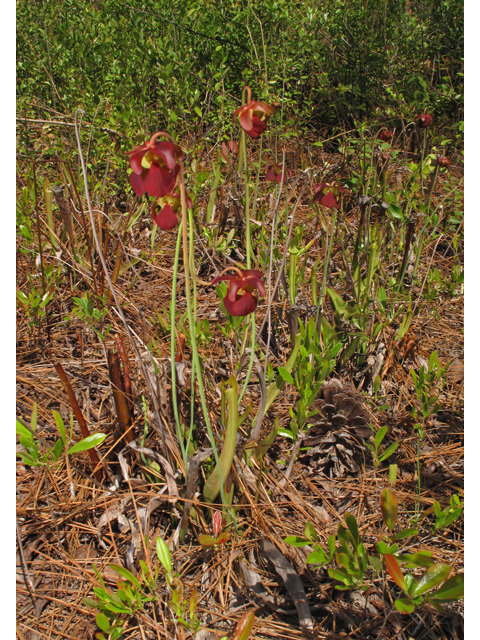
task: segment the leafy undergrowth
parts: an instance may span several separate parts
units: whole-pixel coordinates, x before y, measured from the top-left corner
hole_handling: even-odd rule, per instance
[[[267,181],[265,165],[277,161],[273,137],[248,146],[252,262],[263,275],[266,291],[255,306],[256,360],[251,357],[251,317],[229,315],[219,300],[227,291],[226,283],[210,284],[229,267],[246,267],[245,197],[235,144],[224,144],[203,160],[192,152],[186,159],[186,183],[193,203],[191,268],[197,349],[202,368],[203,398],[192,370],[192,345],[184,270],[176,271],[177,229],[164,231],[152,224],[146,197],[93,201],[93,214],[108,270],[127,323],[122,321],[94,246],[87,204],[80,181],[65,195],[72,217],[62,217],[59,199],[49,213],[50,186],[75,181],[64,164],[21,162],[18,181],[17,338],[17,415],[20,420],[17,470],[18,558],[17,621],[24,638],[159,638],[247,638],[234,629],[245,613],[255,615],[252,638],[463,638],[462,602],[446,598],[440,615],[428,597],[450,575],[454,581],[463,571],[463,289],[462,161],[454,156],[448,171],[435,169],[435,155],[408,152],[384,141],[378,152],[389,153],[389,170],[382,175],[374,142],[361,146],[358,136],[330,155],[317,146],[295,144],[285,149],[287,183]],[[209,426],[220,453],[232,439],[233,463],[220,496],[212,490],[215,464]],[[340,209],[311,203],[316,183],[344,185]],[[420,578],[433,565],[443,572],[437,582],[402,595],[403,574]],[[107,434],[96,440],[97,468],[93,448],[70,446],[86,436],[81,417],[91,434]],[[171,333],[175,358],[177,419],[171,392]],[[35,174],[42,252],[39,257],[33,170]],[[59,363],[78,402],[77,409],[59,375]],[[175,320],[171,323],[172,281],[176,278]],[[387,487],[398,503],[398,516],[385,496]],[[428,206],[423,196],[436,173]],[[193,505],[186,522],[182,517],[186,503]],[[357,526],[358,540],[347,537]],[[260,431],[252,438],[259,414]]]

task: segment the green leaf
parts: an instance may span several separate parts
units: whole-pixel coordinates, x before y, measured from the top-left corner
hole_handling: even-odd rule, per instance
[[[407,613],[412,614],[415,609],[415,605],[411,600],[403,598],[402,598],[395,600],[395,606],[399,612],[403,613]]]
[[[393,555],[387,554],[386,553],[385,558],[386,567],[389,574],[394,581],[400,588],[405,593],[407,593],[407,587],[402,573],[399,565],[396,559]]]
[[[158,535],[156,542],[156,548],[157,556],[162,565],[168,574],[171,574],[172,572],[171,556],[168,547],[162,538]]]
[[[108,632],[110,628],[110,620],[102,613],[98,613],[96,617],[96,623],[99,628],[103,631]]]
[[[327,563],[329,559],[324,550],[319,547],[317,550],[310,553],[307,558],[305,563],[312,564],[322,564]]]
[[[398,561],[402,562],[406,562],[410,565],[427,568],[433,565],[434,563],[433,559],[430,557],[431,553],[429,552],[417,552],[419,553],[404,554],[396,556]]]
[[[194,110],[196,113],[200,118],[202,117],[202,113],[201,109],[197,106],[196,107],[195,105]]]
[[[106,437],[106,434],[100,433],[96,433],[98,434],[93,434],[83,439],[68,450],[68,455],[75,453],[85,451],[93,448],[101,444]]]
[[[438,563],[429,567],[417,583],[414,588],[411,595],[415,598],[432,589],[447,579],[451,569],[450,565],[443,563]]]
[[[134,584],[137,589],[141,590],[141,585],[137,578],[127,569],[119,565],[111,563],[113,564],[109,564],[109,567],[121,576],[127,580]]]
[[[285,538],[285,543],[289,544],[296,547],[302,547],[311,544],[311,540],[309,540],[302,538],[298,536],[290,536]]]
[[[448,579],[433,596],[434,599],[438,599],[443,601],[456,600],[462,598],[464,595],[464,573],[459,574],[455,575]]]
[[[62,454],[63,448],[64,443],[63,443],[62,439],[58,439],[55,443],[54,447],[51,449],[50,454],[51,454],[53,463],[56,463],[61,454]]]
[[[318,542],[318,538],[314,528],[310,521],[307,521],[304,534],[308,538],[312,541]]]
[[[389,488],[385,488],[381,494],[380,503],[383,519],[390,532],[394,529],[397,518],[398,512],[398,502],[396,497],[394,493]]]
[[[399,445],[400,444],[396,441],[389,446],[383,454],[379,457],[379,461],[381,462],[385,460],[389,457],[395,452]]]
[[[33,436],[29,430],[20,423],[17,418],[16,423],[16,433],[17,435],[22,436],[28,440],[33,444],[34,440],[33,441]]]
[[[61,416],[57,411],[53,410],[53,413],[56,424],[64,445],[66,444],[66,433],[64,424],[63,420]]]
[[[398,465],[396,464],[390,464],[389,469],[389,481],[392,486],[395,483],[397,475]]]
[[[330,556],[333,557],[335,553],[335,536],[331,535],[328,539],[328,545]]]
[[[368,560],[370,564],[377,572],[381,571],[383,567],[383,563],[382,562],[378,556],[368,556]]]
[[[389,212],[396,218],[402,220],[403,218],[403,213],[401,207],[392,203],[390,203],[388,209]]]
[[[348,527],[352,535],[355,542],[355,546],[358,546],[360,541],[359,539],[359,535],[357,523],[355,518],[350,513],[346,512],[345,515],[345,520]]]
[[[379,447],[387,432],[388,428],[387,426],[386,426],[379,428],[375,435],[375,448],[378,450]]]
[[[279,368],[278,366],[278,372],[285,382],[287,382],[293,385],[295,384],[295,382],[291,374],[285,368],[280,366]]]
[[[395,534],[394,535],[392,539],[395,541],[418,535],[419,531],[418,529],[410,528],[409,529],[405,529],[400,531]]]
[[[250,611],[245,613],[240,620],[236,626],[232,640],[248,640],[254,624],[255,618],[254,612]]]

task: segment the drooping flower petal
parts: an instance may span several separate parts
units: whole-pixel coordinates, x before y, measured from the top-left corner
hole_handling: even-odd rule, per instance
[[[265,294],[265,287],[262,280],[263,274],[257,270],[242,270],[240,275],[223,274],[215,278],[211,284],[213,285],[221,281],[229,281],[229,287],[223,301],[226,311],[234,316],[243,316],[247,315],[255,310],[258,299],[258,290],[263,297]]]
[[[144,187],[146,192],[155,197],[163,197],[172,191],[175,185],[177,170],[169,171],[168,170],[153,162],[144,180]]]
[[[154,218],[152,214],[152,217],[155,223],[163,230],[169,230],[177,226],[178,222],[179,222],[177,217],[171,206],[167,203]]]
[[[227,295],[224,299],[225,308],[230,315],[235,316],[245,316],[255,311],[257,303],[257,298],[249,292],[244,292],[243,295],[237,297],[235,301],[231,301]]]
[[[136,195],[139,196],[144,195],[145,191],[143,180],[141,176],[134,172],[132,172],[129,177],[130,183]]]
[[[134,151],[128,152],[130,154],[130,165],[132,169],[136,174],[140,175],[143,169],[142,164],[142,160],[145,154],[147,153],[148,149],[143,147],[132,150]]]

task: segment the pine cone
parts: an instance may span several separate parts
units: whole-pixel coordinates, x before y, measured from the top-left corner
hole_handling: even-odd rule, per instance
[[[371,431],[364,405],[363,397],[348,383],[343,383],[336,379],[332,379],[322,385],[317,398],[309,409],[319,411],[310,420],[311,426],[307,432],[302,444],[308,447],[312,447],[301,456],[301,461],[312,469],[318,470],[329,477],[339,477],[358,473],[359,465],[364,459],[361,441],[371,436]]]

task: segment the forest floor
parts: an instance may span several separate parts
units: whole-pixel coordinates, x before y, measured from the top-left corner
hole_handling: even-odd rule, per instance
[[[28,426],[37,403],[37,432],[50,446],[58,435],[52,411],[58,411],[69,429],[71,405],[53,364],[62,363],[90,431],[108,434],[98,450],[104,470],[101,482],[94,478],[87,452],[71,455],[68,469],[64,457],[47,468],[28,466],[18,459],[16,489],[18,534],[22,544],[17,553],[17,635],[25,640],[96,637],[95,610],[82,603],[99,584],[92,562],[113,591],[120,577],[108,566],[111,562],[137,572],[145,556],[138,523],[150,503],[146,532],[151,564],[158,535],[170,545],[175,570],[180,574],[186,596],[198,589],[199,639],[208,640],[230,634],[246,609],[256,612],[252,637],[296,639],[308,634],[281,574],[274,570],[267,540],[288,560],[304,586],[315,638],[387,638],[449,640],[463,637],[463,602],[450,604],[441,615],[426,604],[407,616],[395,610],[392,595],[393,582],[385,575],[369,576],[369,589],[338,591],[325,568],[317,568],[304,562],[312,547],[295,547],[283,542],[287,536],[302,536],[309,520],[324,548],[347,512],[355,516],[368,553],[385,534],[379,498],[389,479],[389,464],[399,465],[393,489],[399,503],[398,525],[407,528],[416,512],[423,514],[437,501],[444,509],[453,495],[463,491],[463,289],[429,296],[408,281],[415,309],[410,328],[400,341],[394,336],[402,318],[385,327],[369,347],[370,365],[376,361],[382,343],[381,387],[375,392],[366,361],[352,358],[330,376],[362,393],[369,423],[375,430],[387,425],[386,445],[399,441],[398,449],[377,468],[362,439],[344,442],[334,433],[320,456],[303,449],[287,475],[293,442],[279,435],[264,457],[260,483],[258,466],[234,465],[233,481],[236,488],[237,531],[226,544],[206,549],[199,544],[198,535],[213,533],[200,508],[203,496],[195,493],[197,520],[191,517],[184,543],[178,544],[178,526],[185,494],[183,461],[179,453],[171,404],[168,321],[177,230],[157,233],[152,252],[149,212],[124,233],[124,251],[120,251],[113,232],[102,235],[108,267],[113,274],[117,254],[122,262],[115,287],[131,331],[157,389],[162,423],[158,424],[145,379],[124,326],[110,298],[102,328],[113,325],[104,343],[90,325],[73,313],[73,297],[96,285],[101,296],[109,291],[98,259],[93,273],[77,263],[65,232],[62,257],[45,250],[44,265],[62,266],[47,318],[33,328],[21,306],[17,312],[17,414]],[[214,288],[206,285],[233,261],[242,259],[241,252],[219,255],[198,232],[195,238],[198,321],[209,320],[199,339],[207,401],[214,431],[219,435],[220,383],[233,373],[239,345],[219,328],[226,323]],[[106,354],[116,346],[115,335],[122,339],[130,364],[133,404],[131,409],[134,439],[147,449],[159,453],[164,433],[174,469],[175,496],[167,485],[165,469],[148,463],[148,455],[125,451],[118,441],[117,417]],[[463,571],[463,516],[446,528],[434,530],[435,517],[431,513],[419,519],[419,535],[404,548],[428,550],[435,561],[451,564],[453,574]],[[434,350],[442,366],[450,364],[439,400],[441,409],[427,418],[419,454],[420,479],[417,474],[417,436],[412,410],[418,403],[410,371],[426,367]],[[191,638],[193,634],[176,623],[168,607],[165,582],[159,583],[161,605],[149,603],[135,615],[125,617],[123,639]],[[295,212],[295,225],[303,223],[303,243],[313,240],[306,261],[307,274],[320,254],[319,223],[311,204],[311,172],[303,172],[298,180],[291,178],[288,195],[293,207],[305,187]],[[418,274],[437,269],[441,280],[447,280],[462,249],[462,235],[446,225],[440,238],[424,244]],[[270,356],[273,367],[283,366],[291,351],[287,298],[283,292],[273,304],[272,323],[276,344]],[[262,423],[261,438],[272,430],[275,418],[287,429],[298,398],[296,388],[288,383]],[[41,285],[40,263],[35,249],[17,253],[17,290],[30,292],[29,274]],[[224,226],[225,234],[239,225],[232,193],[225,188],[213,221]],[[340,179],[344,170],[342,155],[314,149],[309,159],[328,169],[329,179]],[[178,389],[180,411],[188,425],[190,417],[190,351],[186,345],[183,352],[185,387]],[[326,284],[335,290],[344,267],[340,242],[335,238]],[[344,230],[355,238],[360,209],[353,197],[345,199]],[[305,323],[313,309],[310,287],[300,285],[297,300],[298,317]],[[261,390],[254,372],[239,410],[259,406]],[[124,204],[112,201],[107,211],[114,228],[125,224]],[[197,449],[210,447],[196,397]],[[270,229],[273,197],[266,195],[257,207],[266,212],[258,227]],[[177,285],[177,310],[187,309],[182,274]],[[76,197],[74,231],[80,239],[83,225]],[[335,312],[328,296],[323,307],[326,319],[333,325]],[[266,300],[260,299],[256,312],[257,330],[265,314]],[[118,454],[122,449],[128,468],[128,482],[121,471]],[[199,199],[199,216],[203,221],[209,193]],[[20,194],[27,181],[19,174],[17,187]],[[95,210],[105,211],[103,202],[93,203]],[[240,385],[245,378],[246,366],[238,376]],[[450,167],[461,178],[462,167]],[[434,198],[443,196],[440,182]],[[81,436],[75,420],[74,439]],[[151,363],[149,352],[155,357],[157,372]],[[59,178],[50,166],[51,181]]]

